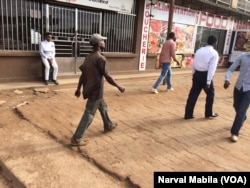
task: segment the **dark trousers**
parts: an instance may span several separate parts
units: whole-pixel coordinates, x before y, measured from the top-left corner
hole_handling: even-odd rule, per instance
[[[195,105],[200,94],[202,89],[203,89],[206,94],[205,114],[205,117],[208,117],[212,115],[213,111],[212,111],[214,99],[214,90],[213,81],[211,81],[210,88],[211,89],[207,90],[204,89],[207,84],[207,72],[205,72],[195,71],[195,72],[192,79],[192,86],[189,93],[185,109],[185,117],[192,117],[195,106]]]
[[[246,119],[247,110],[248,110],[250,102],[250,91],[247,91],[243,92],[243,89],[239,90],[235,88],[234,89],[234,103],[233,105],[236,113],[234,121],[231,129],[231,133],[234,135],[238,136],[239,134],[239,132],[243,124]]]
[[[80,142],[82,139],[85,132],[92,122],[94,117],[97,110],[98,109],[101,115],[103,122],[104,126],[104,130],[106,129],[110,129],[113,125],[113,124],[108,115],[107,110],[107,105],[103,98],[95,100],[88,99],[86,105],[84,113],[73,136],[74,139],[78,142]]]

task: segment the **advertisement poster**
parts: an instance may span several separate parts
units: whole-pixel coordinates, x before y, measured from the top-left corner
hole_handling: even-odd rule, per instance
[[[233,50],[236,51],[249,52],[250,50],[250,32],[244,31],[240,31],[238,32],[237,32],[234,48]]]
[[[175,53],[182,53],[186,54],[189,53],[193,53],[193,51],[194,45],[193,47],[194,34],[195,27],[192,25],[178,24],[174,24],[173,27],[173,31],[175,32],[176,36],[177,52]]]
[[[173,32],[175,32],[176,36],[176,43],[177,47],[176,52],[177,56],[176,56],[179,61],[182,62],[182,67],[184,67],[189,66],[190,62],[188,61],[190,61],[192,57],[184,57],[183,54],[191,54],[193,53],[193,49],[194,31],[195,27],[191,25],[179,24],[174,24],[173,27]],[[149,37],[148,44],[148,53],[154,54],[158,54],[161,52],[161,48],[166,39],[167,36],[167,32],[168,22],[164,21],[156,20],[151,20],[150,25]],[[160,68],[158,60],[160,59],[157,56],[157,60],[155,68]],[[173,61],[172,60],[171,65],[173,67],[180,67]]]
[[[195,40],[195,25],[198,19],[198,12],[185,8],[176,6],[174,9],[173,18],[173,22],[172,30],[176,35],[176,40],[177,50],[176,48],[177,59],[183,64],[180,66],[184,67],[192,63],[188,62],[190,61],[192,57],[186,57],[182,54],[192,54],[194,50]],[[150,24],[148,44],[148,54],[158,54],[158,56],[161,51],[162,46],[166,39],[167,35],[168,28],[168,24],[169,4],[162,2],[158,2],[152,9],[153,19],[150,20]],[[159,57],[157,57],[157,60],[155,64],[155,68],[159,68]],[[173,67],[180,67],[172,60],[171,65]]]
[[[237,57],[243,53],[248,52],[250,52],[250,31],[248,30],[238,30],[236,33],[232,50],[232,54],[230,56],[230,62],[234,62],[234,61]]]
[[[162,45],[165,41],[167,36],[167,31],[168,23],[167,21],[155,20],[151,20],[150,23],[149,33],[148,46],[148,53],[155,54],[160,53]]]

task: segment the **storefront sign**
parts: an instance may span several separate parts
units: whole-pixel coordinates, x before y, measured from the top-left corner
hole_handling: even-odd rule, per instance
[[[55,0],[57,1],[80,5],[92,7],[102,9],[114,11],[120,12],[131,13],[132,8],[133,4],[133,0]]]
[[[221,29],[226,29],[224,30],[228,29],[229,25],[229,21],[230,21],[228,17],[221,16],[213,14],[210,14],[205,12],[201,12],[199,18],[197,25],[200,26],[212,28]]]
[[[234,22],[235,21],[231,20],[230,19],[229,24],[225,40],[224,51],[223,49],[223,54],[228,54],[229,52],[230,45],[232,37]]]
[[[150,16],[151,6],[149,1],[145,1],[144,11],[143,22],[142,33],[141,42],[141,46],[139,67],[139,71],[144,71],[146,67],[147,48],[148,44],[148,38],[150,22]]]
[[[234,30],[242,30],[240,29],[245,30],[250,30],[250,23],[247,21],[238,21],[240,20],[234,22]]]
[[[192,10],[190,9],[177,6],[174,7],[173,16],[173,22],[190,25],[195,25],[197,21],[198,11]],[[170,5],[166,3],[162,2],[158,2],[152,7],[152,11],[153,19],[158,20],[164,21],[168,21],[168,20]]]

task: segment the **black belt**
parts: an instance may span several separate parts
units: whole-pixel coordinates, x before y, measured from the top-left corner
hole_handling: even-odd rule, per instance
[[[195,72],[200,73],[207,73],[209,71],[201,71],[195,70]]]

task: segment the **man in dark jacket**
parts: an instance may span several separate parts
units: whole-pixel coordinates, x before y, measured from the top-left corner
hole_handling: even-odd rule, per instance
[[[81,93],[81,88],[83,85],[83,98],[87,100],[85,111],[73,136],[71,139],[71,145],[75,145],[77,146],[86,144],[85,142],[80,143],[86,130],[92,122],[92,121],[97,110],[98,109],[101,115],[104,125],[104,134],[110,131],[117,126],[110,119],[107,112],[107,105],[103,99],[103,95],[104,77],[108,83],[118,88],[119,91],[123,93],[125,90],[125,88],[117,84],[108,72],[106,65],[106,59],[101,53],[105,47],[105,42],[103,41],[107,38],[101,36],[100,34],[93,34],[90,39],[90,45],[93,46],[93,50],[85,59],[84,63],[79,67],[82,73],[79,79],[78,86],[75,92],[75,97],[80,97]]]

